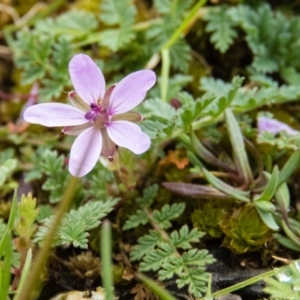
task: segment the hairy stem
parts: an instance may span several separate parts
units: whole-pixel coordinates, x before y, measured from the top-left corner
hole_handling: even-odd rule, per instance
[[[69,180],[69,181],[58,210],[56,216],[48,234],[47,239],[43,243],[43,245],[39,251],[34,261],[33,266],[26,283],[18,296],[17,300],[25,300],[32,299],[37,296],[32,294],[33,292],[38,293],[41,279],[41,274],[43,273],[44,267],[48,259],[53,241],[60,224],[65,212],[67,211],[69,207],[75,191],[78,184],[78,178],[72,177]]]

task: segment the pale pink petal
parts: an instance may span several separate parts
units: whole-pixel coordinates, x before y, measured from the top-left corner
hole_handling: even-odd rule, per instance
[[[146,134],[142,132],[139,126],[131,122],[125,121],[113,121],[107,125],[107,131],[109,136],[114,143],[122,147],[127,148],[136,154],[141,154],[149,149],[151,143],[150,139]]]
[[[26,109],[23,116],[25,120],[30,123],[43,125],[48,127],[67,126],[82,125],[80,124],[88,123],[84,116],[84,112],[72,106],[60,103],[42,103],[35,105],[31,106]]]
[[[109,114],[118,114],[127,112],[138,105],[145,97],[148,90],[154,85],[156,80],[156,76],[154,72],[150,70],[143,70],[132,73],[126,77],[117,84],[112,92],[110,99],[109,109],[108,110]]]
[[[102,138],[99,130],[94,127],[91,127],[82,132],[75,140],[71,148],[69,166],[69,170],[72,175],[76,177],[81,177],[89,173],[96,164],[99,158],[101,152],[102,144]]]
[[[77,93],[82,99],[88,103],[95,103],[99,98],[103,99],[105,91],[105,80],[103,75],[101,71],[97,65],[93,61],[89,56],[83,54],[79,54],[74,56],[71,60],[69,64],[69,71],[72,83]]]
[[[276,134],[280,132],[280,131],[284,131],[291,135],[297,135],[299,132],[291,128],[291,127],[284,123],[279,121],[278,120],[263,116],[259,116],[261,117],[258,117],[258,128],[259,132],[267,131],[273,134]]]

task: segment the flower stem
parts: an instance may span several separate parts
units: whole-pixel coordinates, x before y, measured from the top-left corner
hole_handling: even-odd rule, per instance
[[[16,31],[17,30],[26,25],[29,26],[35,24],[35,22],[41,19],[45,18],[53,12],[57,10],[61,5],[65,3],[65,0],[56,0],[51,3],[52,4],[47,4],[44,9],[28,20],[27,19],[25,23],[21,22],[20,24],[14,24],[6,26],[3,32],[4,35],[7,43],[11,46],[13,43],[13,37],[12,32]]]
[[[268,278],[277,274],[278,270],[274,269],[274,270],[269,271],[259,275],[253,277],[249,279],[231,286],[214,293],[213,293],[210,295],[216,298],[224,295],[226,295],[239,289],[243,288],[247,286],[255,283],[264,279]],[[200,300],[205,300],[205,298],[201,298]]]
[[[41,275],[43,273],[44,267],[48,259],[50,252],[51,247],[57,231],[65,212],[67,211],[69,207],[75,191],[78,184],[78,178],[72,177],[69,180],[69,181],[64,194],[55,218],[53,222],[47,237],[43,243],[43,245],[39,251],[33,264],[33,267],[30,273],[27,281],[20,293],[17,299],[22,300],[34,299],[39,291],[40,287]]]
[[[162,63],[162,68],[161,91],[161,98],[163,102],[167,102],[168,81],[169,77],[170,67],[170,49],[176,42],[180,37],[183,32],[190,26],[194,19],[200,7],[201,7],[206,4],[206,0],[201,0],[192,8],[184,20],[181,24],[173,34],[167,41],[163,46],[161,49]]]
[[[197,14],[199,9],[206,4],[206,0],[201,0],[192,8],[184,20],[181,24],[169,39],[164,45],[162,49],[169,49],[179,38],[182,33],[189,27],[191,23],[194,19]]]
[[[102,235],[101,242],[101,246],[100,244],[101,249],[102,271],[101,269],[102,280],[105,292],[106,298],[106,300],[112,300],[114,299],[113,290],[113,276],[112,257],[111,252],[112,254],[111,235],[111,225],[109,221],[105,220],[102,225],[102,229],[101,231]]]
[[[139,279],[156,295],[159,296],[159,299],[166,300],[176,300],[169,292],[158,284],[158,283],[144,275],[140,273],[137,273],[136,276]]]
[[[170,66],[170,56],[169,49],[162,49],[162,70],[161,89],[161,98],[163,102],[167,102],[168,99],[167,98],[168,85]]]

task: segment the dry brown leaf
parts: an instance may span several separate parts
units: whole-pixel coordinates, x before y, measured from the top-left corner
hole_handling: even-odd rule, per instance
[[[159,297],[152,293],[152,291],[151,291],[141,284],[139,283],[138,283],[130,290],[131,294],[136,294],[134,298],[134,300],[159,300]]]
[[[165,158],[161,160],[159,164],[162,166],[167,166],[171,164],[175,165],[177,168],[182,170],[183,169],[189,164],[189,161],[187,157],[186,156],[186,152],[182,150],[170,150]]]

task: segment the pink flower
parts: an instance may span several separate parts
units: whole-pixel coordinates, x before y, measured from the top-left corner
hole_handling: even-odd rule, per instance
[[[258,117],[258,128],[259,132],[267,131],[275,135],[281,131],[284,131],[290,135],[297,135],[299,132],[291,128],[291,127],[284,123],[279,121],[278,120],[263,116],[259,116],[261,117]]]
[[[135,112],[130,111],[144,99],[148,90],[155,84],[156,78],[155,73],[150,70],[143,70],[132,73],[124,78],[117,84],[109,88],[105,92],[105,80],[101,71],[88,55],[78,54],[73,57],[69,64],[69,72],[75,91],[69,93],[69,99],[74,106],[58,103],[44,103],[35,105],[27,108],[24,114],[24,119],[30,123],[39,124],[50,127],[60,126],[64,126],[63,133],[70,135],[78,135],[71,148],[69,166],[70,173],[74,176],[81,177],[90,172],[97,162],[101,154],[111,159],[116,149],[116,145],[127,148],[136,154],[140,154],[148,150],[151,142],[149,137],[141,131],[140,127],[133,122],[142,120],[141,115]]]

